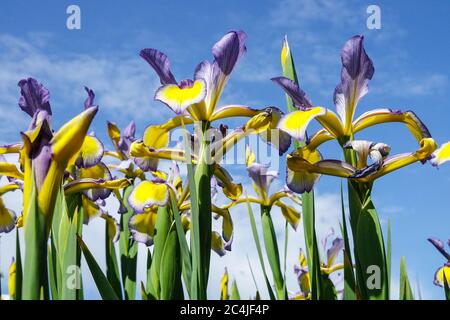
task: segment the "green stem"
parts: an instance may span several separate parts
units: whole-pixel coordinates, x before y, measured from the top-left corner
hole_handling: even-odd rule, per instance
[[[285,300],[287,296],[287,293],[285,289],[283,274],[282,274],[278,247],[275,230],[271,216],[270,212],[272,207],[261,205],[261,219],[263,232],[263,236],[267,255],[268,259],[272,272],[276,289],[277,295],[278,300]]]
[[[47,265],[47,246],[46,217],[35,209],[33,212],[29,212],[27,222],[25,225],[25,257],[22,299],[26,300],[33,300],[48,299],[48,288]]]
[[[211,208],[211,165],[209,164],[210,154],[209,141],[205,135],[209,127],[209,122],[202,122],[199,157],[194,176],[198,206],[198,216],[192,217],[198,219],[198,230],[195,230],[199,237],[200,251],[196,255],[197,261],[196,265],[198,269],[198,294],[197,299],[202,300],[207,300],[207,288],[210,264],[211,246],[211,229],[212,225]]]

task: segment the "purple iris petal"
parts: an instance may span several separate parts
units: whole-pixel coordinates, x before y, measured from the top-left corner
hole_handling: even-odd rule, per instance
[[[373,63],[366,53],[363,44],[364,37],[360,35],[356,35],[346,42],[341,52],[342,67],[341,74],[341,83],[337,85],[334,94],[334,102],[336,106],[338,114],[340,115],[342,120],[346,120],[346,113],[354,113],[354,109],[357,103],[368,91],[368,81],[373,78],[374,70]]]
[[[270,79],[275,83],[282,87],[282,88],[288,96],[292,98],[294,105],[303,110],[308,109],[313,107],[311,102],[302,89],[292,80],[285,77],[277,77]]]
[[[36,79],[32,78],[24,79],[19,81],[18,85],[20,89],[21,96],[18,104],[21,109],[32,117],[34,116],[37,111],[42,110],[46,111],[50,115],[52,114],[50,105],[49,100],[49,91],[40,83]]]
[[[144,49],[140,51],[140,56],[150,64],[150,65],[155,71],[159,77],[162,85],[173,84],[177,84],[177,82],[170,70],[170,62],[167,56],[163,53],[155,49],[147,48],[149,49]]]
[[[87,109],[93,106],[94,106],[94,104],[95,94],[93,90],[85,86],[84,88],[88,96],[85,101],[84,104],[85,109]]]
[[[135,138],[136,126],[134,120],[132,120],[127,126],[124,130],[122,135],[118,143],[118,146],[119,150],[126,154],[128,153],[131,143],[136,140]]]
[[[257,163],[254,163],[248,167],[247,170],[251,179],[252,179],[257,188],[259,194],[259,190],[267,195],[270,186],[274,179],[278,177],[278,173],[275,171],[268,171],[268,167],[269,166]]]
[[[344,247],[344,241],[342,238],[338,237],[333,240],[332,245],[327,251],[327,259],[329,264],[332,263],[332,262],[338,254]]]
[[[245,41],[247,36],[245,32],[241,31],[231,31],[225,35],[213,46],[212,51],[214,57],[217,63],[221,70],[225,75],[229,75],[232,71],[238,60],[246,51]]]
[[[443,242],[439,239],[435,238],[428,238],[428,241],[444,256],[450,263],[450,254],[445,251]]]

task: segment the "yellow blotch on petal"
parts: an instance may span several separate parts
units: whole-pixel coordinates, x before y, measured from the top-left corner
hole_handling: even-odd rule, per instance
[[[175,113],[180,114],[184,112],[189,106],[193,104],[198,103],[204,99],[206,95],[206,85],[204,81],[200,79],[196,79],[193,83],[191,87],[188,86],[180,89],[180,86],[173,84],[166,85],[158,89],[155,95],[155,99],[160,101],[164,103],[172,109]]]
[[[149,210],[152,206],[165,206],[168,201],[169,193],[168,186],[164,183],[157,183],[150,181],[142,181],[136,186],[130,194],[128,200],[129,203],[137,213],[142,213]]]
[[[305,140],[305,135],[306,129],[310,122],[315,118],[326,114],[327,110],[321,107],[316,107],[305,111],[301,110],[292,112],[284,116],[280,121],[278,127],[280,129],[292,136],[294,139],[301,140]]]

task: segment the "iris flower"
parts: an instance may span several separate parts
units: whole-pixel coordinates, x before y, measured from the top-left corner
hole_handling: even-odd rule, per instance
[[[383,108],[370,111],[363,114],[354,121],[356,108],[361,98],[367,94],[369,80],[373,78],[374,70],[373,63],[365,51],[363,43],[363,36],[353,36],[344,46],[341,53],[342,64],[341,81],[337,86],[334,93],[334,102],[336,106],[337,114],[329,109],[319,106],[314,106],[303,90],[288,78],[280,77],[271,79],[283,88],[286,94],[290,96],[298,110],[290,113],[283,117],[279,124],[279,128],[295,139],[305,141],[305,146],[288,156],[288,164],[287,175],[288,185],[293,191],[301,193],[311,190],[314,184],[322,174],[351,178],[357,178],[361,181],[369,182],[389,172],[418,161],[425,162],[436,149],[436,145],[428,130],[421,120],[411,111],[402,112],[398,110]],[[359,168],[355,168],[350,164],[341,161],[331,160],[324,160],[317,149],[324,142],[335,139],[343,146],[359,132],[364,129],[383,123],[400,122],[405,124],[419,144],[419,149],[415,152],[395,156],[383,160],[383,165],[372,166],[368,172],[370,176],[365,177],[361,173],[365,171],[361,166],[367,159],[363,152],[376,152],[368,148],[367,143],[359,143],[348,146],[357,152],[361,148]],[[310,137],[305,133],[309,123],[316,119],[323,128]],[[282,63],[285,58],[286,50],[282,50]],[[283,48],[287,47],[286,41]],[[375,167],[379,170],[374,172]]]
[[[155,229],[156,219],[159,207],[170,206],[170,195],[175,196],[177,205],[177,209],[181,215],[182,223],[187,231],[190,227],[190,219],[189,212],[190,208],[189,193],[187,187],[183,187],[178,166],[174,161],[168,175],[160,171],[153,172],[155,178],[151,180],[144,180],[138,183],[133,189],[128,198],[128,202],[133,209],[135,213],[131,218],[129,222],[130,231],[134,239],[149,246],[153,245],[153,240]],[[212,205],[212,210],[216,215],[216,219],[222,218],[222,235],[214,231],[212,234],[211,246],[214,251],[221,256],[225,255],[225,250],[231,250],[231,246],[233,235],[233,224],[229,210]]]
[[[336,237],[332,242],[330,247],[326,249],[328,242],[329,235],[323,240],[324,250],[327,256],[327,261],[321,263],[321,271],[323,275],[328,276],[333,273],[344,268],[342,263],[334,263],[338,255],[342,250],[344,246],[344,241],[341,237]],[[294,265],[294,269],[300,289],[300,293],[296,294],[293,298],[295,300],[304,300],[310,298],[311,286],[311,281],[310,274],[308,270],[308,265],[306,257],[302,249],[300,249],[299,260],[299,265]]]
[[[275,179],[278,178],[278,172],[269,170],[269,166],[256,162],[256,156],[248,145],[246,151],[246,161],[247,171],[251,179],[254,190],[257,196],[255,197],[250,196],[242,197],[222,207],[227,209],[237,205],[235,204],[250,202],[259,204],[263,206],[270,207],[274,205],[279,207],[284,217],[295,230],[300,220],[300,215],[297,210],[281,201],[282,198],[288,198],[292,199],[298,203],[302,201],[289,190],[280,190],[270,195],[270,186]]]
[[[85,111],[67,123],[58,132],[53,133],[51,129],[51,117],[52,113],[49,101],[49,91],[35,79],[29,78],[20,81],[21,95],[18,106],[32,118],[28,131],[22,133],[23,144],[16,144],[0,148],[0,152],[7,153],[19,153],[21,169],[24,173],[14,169],[15,165],[0,161],[0,168],[4,168],[3,173],[12,178],[23,180],[24,190],[24,208],[27,208],[33,176],[38,190],[38,203],[43,214],[51,221],[56,195],[61,184],[65,181],[64,188],[66,194],[82,193],[82,205],[85,209],[85,223],[101,213],[98,204],[109,196],[112,190],[125,187],[130,183],[127,179],[113,179],[107,167],[101,162],[104,152],[103,144],[93,133],[87,134],[89,126],[99,107],[93,105],[95,95],[91,89],[85,88],[88,95],[84,105]],[[22,224],[25,220],[26,210],[23,210]],[[12,184],[6,186],[12,188]]]
[[[241,105],[229,105],[217,108],[217,104],[233,70],[239,59],[246,51],[245,43],[246,35],[243,31],[231,31],[221,38],[212,48],[214,59],[212,63],[205,60],[196,67],[193,80],[189,79],[178,82],[170,70],[170,63],[168,57],[163,53],[155,49],[143,49],[140,54],[156,72],[162,85],[155,94],[155,99],[162,102],[177,114],[177,115],[162,125],[151,125],[145,130],[141,144],[151,151],[161,150],[160,156],[164,156],[163,149],[168,147],[170,131],[180,126],[192,124],[196,121],[202,121],[211,122],[230,117],[253,117],[261,113],[271,113],[271,121],[267,129],[277,130],[277,124],[283,114],[279,109],[272,107],[260,110]],[[280,133],[281,139],[272,138],[269,133],[264,132],[261,137],[269,143],[274,143],[282,154],[289,148],[290,138],[286,133]],[[135,152],[136,162],[143,171],[156,170],[158,159],[149,155],[145,156],[141,153]],[[136,146],[132,147],[132,152],[137,150]]]
[[[429,242],[443,255],[446,260],[446,261],[443,266],[438,269],[435,273],[434,280],[434,284],[438,286],[444,287],[444,276],[447,283],[450,284],[450,254],[446,251],[444,247],[444,243],[440,240],[435,238],[428,238]],[[450,238],[447,244],[450,248]]]

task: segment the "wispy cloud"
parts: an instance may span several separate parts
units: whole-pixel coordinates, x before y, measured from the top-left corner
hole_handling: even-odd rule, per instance
[[[52,105],[55,114],[73,115],[81,110],[85,96],[83,85],[91,87],[96,93],[97,97],[96,102],[100,105],[103,116],[118,119],[136,120],[147,124],[149,118],[154,121],[161,121],[169,112],[153,101],[153,93],[159,84],[156,77],[146,64],[136,55],[120,58],[116,55],[75,54],[55,55],[50,52],[49,36],[37,35],[33,34],[26,39],[17,38],[3,33],[0,37],[0,111],[0,120],[14,124],[0,128],[0,133],[10,133],[9,130],[17,131],[17,128],[26,128],[27,117],[16,107],[19,94],[17,83],[20,79],[30,76],[36,77],[50,90]]]

